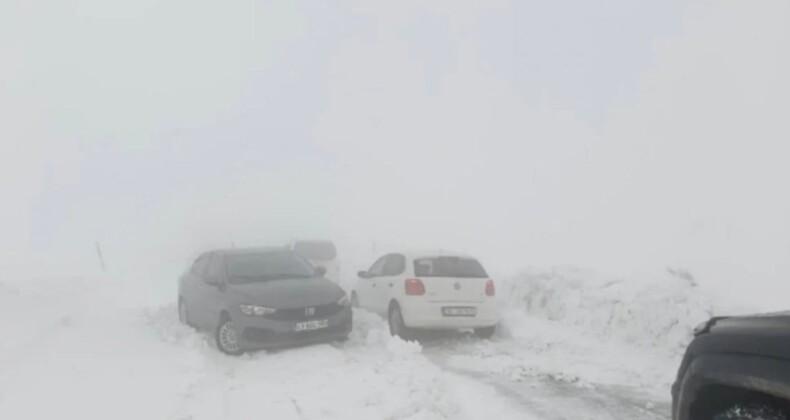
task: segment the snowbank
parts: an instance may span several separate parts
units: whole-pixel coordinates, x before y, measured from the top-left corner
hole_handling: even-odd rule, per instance
[[[381,418],[411,420],[478,419],[488,413],[502,419],[524,418],[523,414],[490,387],[444,371],[427,359],[420,344],[390,337],[384,319],[364,311],[355,311],[355,328],[349,341],[250,354],[235,359],[217,352],[210,334],[198,332],[179,323],[172,297],[165,288],[143,282],[103,281],[62,279],[49,281],[0,281],[0,306],[12,316],[0,317],[0,328],[5,334],[0,347],[0,419],[52,418],[179,419],[248,419],[255,415],[281,419],[374,419]],[[47,396],[47,404],[40,404],[42,394]]]
[[[668,269],[662,273],[626,279],[604,275],[591,271],[573,268],[556,268],[548,271],[528,270],[503,283],[500,288],[507,308],[517,312],[570,325],[582,332],[606,339],[621,340],[634,345],[666,349],[672,352],[680,352],[690,339],[694,327],[711,316],[712,306],[691,275],[681,270]]]

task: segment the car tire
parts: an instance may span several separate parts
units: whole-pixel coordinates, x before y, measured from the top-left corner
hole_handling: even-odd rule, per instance
[[[235,356],[241,355],[243,352],[240,347],[237,333],[235,325],[231,318],[226,315],[221,317],[216,329],[215,337],[217,348],[222,352],[228,355]]]
[[[781,409],[765,404],[751,404],[743,405],[737,404],[720,413],[713,416],[711,420],[788,420],[788,413]]]
[[[359,308],[359,303],[357,294],[354,292],[352,292],[351,297],[351,306],[354,308]]]
[[[489,326],[491,327],[487,327],[475,328],[474,331],[475,336],[482,339],[488,339],[492,337],[496,330],[496,326]]]
[[[409,340],[413,339],[413,331],[404,324],[401,309],[397,303],[392,303],[388,312],[388,321],[390,333],[393,336],[397,336],[404,340]]]

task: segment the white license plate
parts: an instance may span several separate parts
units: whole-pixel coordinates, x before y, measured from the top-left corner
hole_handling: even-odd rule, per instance
[[[303,331],[308,331],[322,329],[328,327],[328,320],[314,320],[305,322],[297,323],[294,328],[296,332]]]
[[[445,307],[441,309],[444,316],[459,316],[472,317],[476,316],[476,307]]]

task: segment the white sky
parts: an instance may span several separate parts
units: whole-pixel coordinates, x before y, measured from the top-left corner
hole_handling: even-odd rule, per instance
[[[0,214],[0,262],[5,270],[76,275],[95,273],[94,241],[101,241],[110,267],[117,272],[153,272],[208,247],[280,243],[292,237],[333,237],[349,251],[402,243],[417,247],[441,246],[480,254],[499,273],[530,265],[578,264],[615,271],[681,265],[714,282],[784,281],[790,273],[790,200],[787,193],[789,140],[790,6],[786,1],[546,2],[381,2],[139,1],[92,0],[37,2],[11,0],[0,3],[0,182],[4,198]]]

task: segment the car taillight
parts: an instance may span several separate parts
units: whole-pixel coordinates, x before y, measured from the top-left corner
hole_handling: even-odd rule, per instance
[[[494,296],[495,294],[495,287],[493,279],[489,279],[486,284],[486,288],[485,291],[487,296]]]
[[[405,282],[405,291],[407,295],[425,295],[425,288],[423,282],[419,279],[407,279]]]

